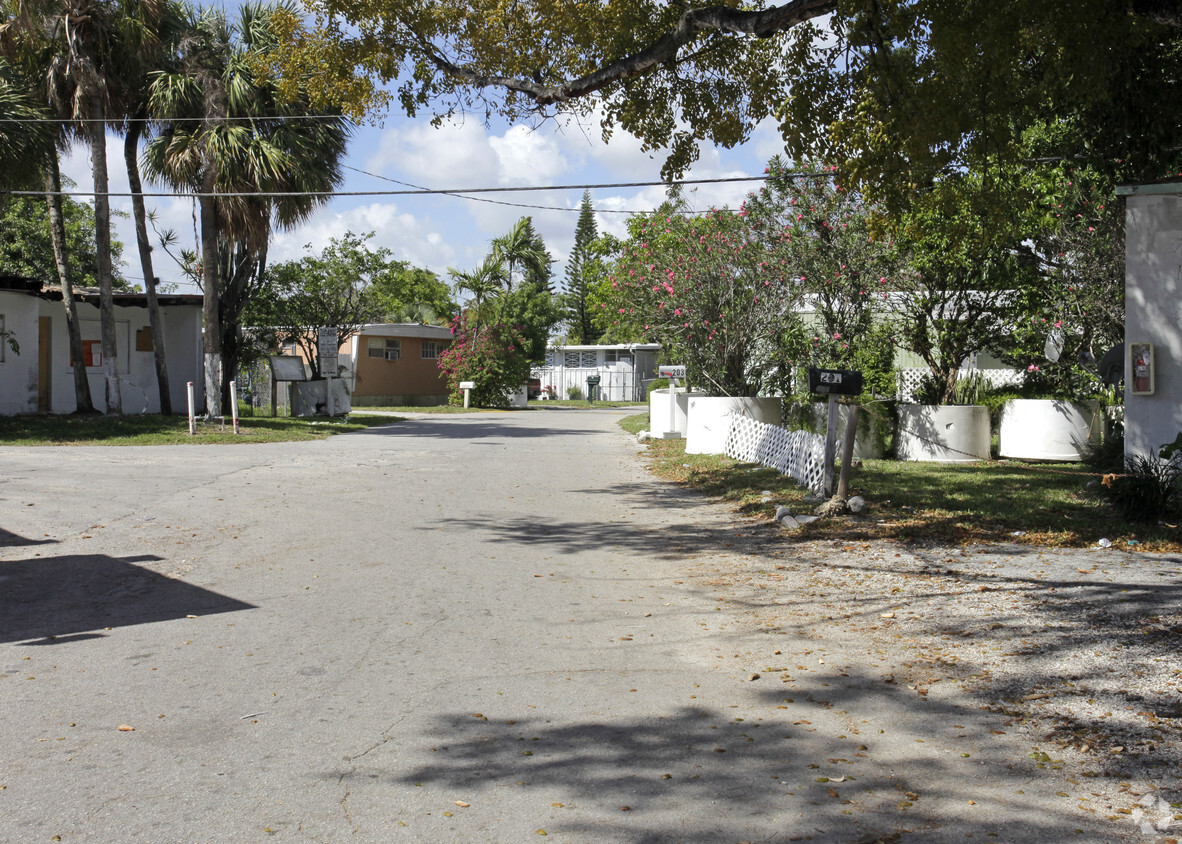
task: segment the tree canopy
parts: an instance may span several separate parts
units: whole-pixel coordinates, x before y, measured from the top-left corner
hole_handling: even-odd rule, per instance
[[[55,282],[58,276],[52,242],[49,215],[43,198],[28,196],[7,196],[0,199],[0,272],[26,277],[48,283]],[[97,287],[94,226],[94,212],[92,206],[64,197],[63,208],[68,258],[71,263],[74,284],[83,287]],[[121,291],[131,291],[135,288],[116,272],[113,281],[114,289]],[[112,240],[112,256],[117,267],[120,262],[122,243]]]
[[[742,142],[761,119],[777,116],[792,159],[823,157],[872,187],[916,187],[948,167],[1031,155],[1024,136],[1030,126],[1066,125],[1039,153],[1105,159],[1136,177],[1165,175],[1182,131],[1172,109],[1182,72],[1182,12],[1165,0],[1081,0],[1072,4],[1013,0],[978,3],[935,0],[792,0],[784,4],[607,0],[595,3],[518,3],[513,0],[305,0],[310,18],[288,17],[284,36],[293,47],[272,57],[292,79],[312,65],[321,69],[326,95],[351,103],[355,114],[392,96],[408,115],[471,112],[515,119],[598,110],[605,138],[620,128],[643,140],[646,150],[669,149],[665,175],[678,173],[694,160],[700,140],[729,147]]]

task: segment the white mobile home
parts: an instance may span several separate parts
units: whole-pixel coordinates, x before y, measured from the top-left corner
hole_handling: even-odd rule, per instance
[[[598,399],[614,401],[645,401],[648,382],[656,377],[656,362],[660,344],[648,344],[582,345],[552,346],[547,351],[545,365],[534,369],[533,374],[543,395],[549,394],[560,399],[567,399],[576,388],[582,398],[587,396],[587,378],[599,376]]]
[[[0,415],[43,412],[70,413],[77,409],[64,305],[60,289],[44,287],[40,281],[0,276],[0,328],[16,341],[17,351],[0,337]],[[144,293],[115,293],[117,363],[124,413],[158,413],[160,408],[151,332]],[[201,295],[163,295],[159,297],[167,348],[170,389],[174,412],[184,409],[187,381],[194,381],[201,394]],[[92,399],[97,410],[106,411],[97,290],[77,289],[75,296]]]

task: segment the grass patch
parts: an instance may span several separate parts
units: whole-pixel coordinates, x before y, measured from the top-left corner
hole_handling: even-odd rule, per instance
[[[1182,530],[1171,524],[1135,524],[1123,520],[1118,512],[1085,488],[1088,481],[1099,478],[1078,463],[1041,464],[1000,461],[965,464],[945,464],[869,459],[851,477],[851,494],[861,494],[869,504],[862,514],[812,523],[796,534],[803,539],[928,541],[959,545],[984,542],[1016,542],[1043,546],[1087,547],[1106,537],[1118,548],[1165,552],[1182,552]],[[651,440],[647,449],[651,469],[661,478],[733,503],[740,512],[755,518],[773,519],[776,505],[784,505],[796,512],[810,513],[816,505],[804,502],[807,490],[774,470],[713,455],[685,455],[684,440]],[[765,491],[771,493],[771,502],[763,502]],[[623,421],[646,419],[642,414]]]
[[[229,421],[224,426],[219,422],[198,422],[196,436],[189,435],[188,417],[152,415],[101,416],[28,415],[24,416],[0,417],[0,445],[11,446],[96,445],[115,446],[148,445],[231,444],[317,440],[336,434],[352,432],[400,421],[396,416],[351,416],[346,419],[321,417],[248,417],[240,419],[240,434],[235,434]]]
[[[620,420],[619,425],[626,431],[634,435],[638,434],[641,430],[647,430],[649,426],[648,413],[642,413],[627,416]]]

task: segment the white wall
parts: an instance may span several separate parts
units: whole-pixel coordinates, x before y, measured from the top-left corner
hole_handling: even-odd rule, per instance
[[[3,360],[0,364],[0,414],[7,415],[37,411],[38,379],[38,307],[40,300],[33,296],[18,292],[0,291],[0,313],[3,317],[4,328],[13,335],[20,348],[20,354],[13,351],[4,339],[0,339],[0,345],[3,351]]]
[[[116,330],[123,409],[125,414],[158,413],[160,408],[153,351],[135,351],[135,334],[149,324],[146,308],[130,307],[115,307]],[[200,396],[200,307],[161,308],[166,341],[171,398],[174,413],[184,413],[186,408],[186,383],[190,380],[197,382]],[[51,410],[55,413],[70,413],[77,409],[64,309],[61,302],[41,301],[41,315],[50,317],[52,322],[52,344],[50,354]],[[99,339],[99,311],[95,305],[78,303],[78,315],[84,339]],[[93,403],[100,412],[106,410],[105,385],[101,366],[87,369]]]
[[[1162,444],[1173,441],[1182,430],[1182,185],[1127,189],[1126,212],[1126,454],[1155,454]],[[1127,359],[1129,344],[1149,342],[1155,346],[1156,386],[1154,395],[1131,395]]]

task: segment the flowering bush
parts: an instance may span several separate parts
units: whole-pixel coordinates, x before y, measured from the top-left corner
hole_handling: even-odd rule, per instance
[[[1124,339],[1124,211],[1109,185],[1085,172],[1066,168],[1056,176],[1048,201],[1050,214],[1042,231],[1028,239],[1027,247],[1039,270],[1038,283],[1018,290],[1012,330],[997,338],[995,350],[1001,359],[1026,373],[1025,386],[1028,394],[1061,398],[1081,398],[1097,393],[1100,384],[1084,365],[1100,359],[1107,350]]]
[[[668,358],[686,365],[689,380],[728,396],[757,395],[785,371],[785,335],[802,336],[799,308],[799,281],[786,267],[774,261],[742,215],[715,210],[703,216],[685,217],[677,201],[667,202],[652,218],[634,217],[629,224],[631,235],[609,280],[612,289],[599,306],[613,322],[632,323],[646,340],[662,342]]]
[[[454,343],[439,356],[438,364],[448,382],[450,403],[456,406],[463,403],[463,391],[458,387],[461,381],[473,381],[476,386],[470,397],[470,402],[479,407],[504,406],[508,404],[511,396],[528,380],[531,365],[529,356],[524,349],[526,338],[520,328],[501,323],[479,325],[472,310],[466,310],[451,322]]]
[[[891,293],[900,283],[902,260],[893,242],[871,228],[875,210],[867,205],[863,196],[840,183],[834,168],[806,162],[794,170],[777,156],[767,166],[768,181],[757,193],[750,194],[740,213],[761,238],[773,260],[799,277],[806,313],[806,347],[795,350],[798,365],[862,370],[866,392],[884,394],[894,392],[894,329],[884,318]]]

